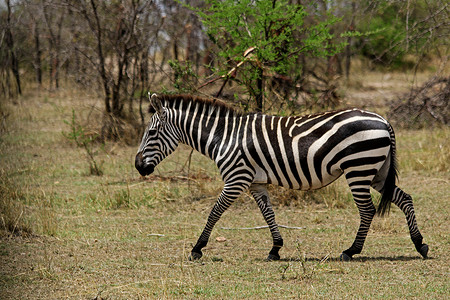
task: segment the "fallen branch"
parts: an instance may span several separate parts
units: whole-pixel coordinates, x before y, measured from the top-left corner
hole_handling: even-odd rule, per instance
[[[194,178],[180,175],[174,176],[167,176],[155,174],[154,174],[144,177],[142,176],[140,180],[142,180],[145,182],[151,182],[155,180],[164,181],[196,181],[200,180],[209,181],[213,180],[211,178],[206,176],[204,177]]]
[[[234,228],[222,227],[219,229],[228,230],[255,230],[269,228],[269,226],[267,225],[263,226],[250,227]],[[279,228],[294,229],[304,229],[307,227],[298,227],[282,225],[278,225]]]

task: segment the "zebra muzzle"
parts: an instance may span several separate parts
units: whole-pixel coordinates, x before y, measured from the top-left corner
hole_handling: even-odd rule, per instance
[[[146,164],[144,161],[144,158],[142,152],[140,152],[136,155],[135,162],[135,166],[136,168],[142,176],[150,175],[154,170],[154,166],[150,164]]]

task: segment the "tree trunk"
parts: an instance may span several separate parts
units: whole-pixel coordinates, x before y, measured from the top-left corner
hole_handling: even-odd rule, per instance
[[[61,44],[61,36],[63,21],[65,17],[65,12],[66,11],[62,12],[59,20],[57,25],[58,29],[57,33],[55,37],[55,78],[55,88],[58,89],[59,87],[59,77],[61,64],[60,60]]]
[[[54,82],[54,88],[59,89],[59,80],[60,58],[61,38],[61,34],[63,22],[65,18],[65,11],[61,11],[57,23],[56,22],[57,29],[56,34],[52,26],[52,16],[55,12],[49,12],[48,7],[49,4],[41,1],[43,12],[44,20],[46,24],[48,32],[48,37],[50,57],[50,66],[49,70],[50,80],[50,87],[51,89]],[[55,9],[55,7],[51,7],[51,9]]]
[[[174,40],[173,43],[173,54],[174,60],[178,61],[178,45],[176,40]]]
[[[142,127],[146,126],[145,125],[145,116],[142,107],[143,100],[144,100],[146,96],[145,93],[146,86],[148,82],[149,78],[149,63],[148,65],[149,57],[149,49],[147,48],[146,47],[142,53],[142,57],[140,66],[140,70],[141,90],[139,104],[139,111],[141,122]]]
[[[35,49],[34,66],[36,74],[36,80],[40,87],[42,84],[42,69],[41,56],[42,52],[40,46],[40,39],[38,23],[37,23],[35,19],[34,28],[34,35]]]
[[[19,64],[14,48],[14,43],[13,36],[11,30],[11,9],[10,0],[6,0],[7,8],[8,12],[7,13],[7,23],[5,35],[5,41],[8,48],[10,59],[11,65],[10,63],[11,70],[14,76],[16,81],[18,94],[20,95],[22,94],[20,77],[19,70]]]
[[[92,7],[96,23],[95,26],[95,33],[97,40],[97,53],[99,60],[99,68],[100,74],[102,81],[105,94],[104,102],[105,108],[107,114],[111,113],[111,107],[110,103],[111,99],[111,94],[106,73],[105,64],[105,60],[103,52],[102,43],[102,31],[98,14],[97,10],[97,6],[94,0],[90,1]]]
[[[257,87],[256,92],[255,99],[257,107],[256,110],[260,112],[264,111],[263,110],[263,102],[264,88],[263,73],[263,69],[260,67],[258,67],[257,72],[257,76],[256,83]]]
[[[115,117],[120,117],[122,112],[123,107],[123,103],[121,103],[120,99],[120,95],[121,87],[123,82],[125,70],[127,69],[128,51],[126,44],[125,46],[124,44],[123,49],[122,58],[118,58],[118,75],[117,82],[113,84],[112,105],[112,112]]]
[[[346,80],[349,80],[350,69],[351,65],[351,54],[352,56],[351,49],[351,45],[352,39],[350,35],[347,39],[347,45],[345,51],[345,55],[346,59],[345,64],[345,72]],[[355,19],[355,15],[356,5],[355,1],[352,1],[352,17],[351,22],[349,27],[349,31],[354,31],[355,27],[354,23]]]

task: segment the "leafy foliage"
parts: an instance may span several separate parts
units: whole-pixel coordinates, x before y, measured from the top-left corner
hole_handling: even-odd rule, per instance
[[[193,89],[191,83],[197,80],[197,75],[192,68],[192,65],[190,61],[188,61],[184,64],[177,60],[169,60],[168,63],[174,74],[174,79],[172,83],[174,87],[178,93],[190,93]]]
[[[362,19],[358,27],[360,31],[368,33],[365,37],[359,39],[357,47],[359,48],[362,55],[367,57],[376,63],[396,68],[403,67],[408,67],[410,63],[407,58],[407,54],[413,54],[421,56],[426,55],[426,49],[435,45],[440,45],[445,44],[445,41],[440,39],[441,27],[445,28],[445,24],[449,25],[445,16],[446,6],[442,7],[438,1],[429,3],[426,1],[402,2],[380,1],[373,7],[369,6],[367,9],[372,11],[372,15]]]
[[[230,77],[244,87],[250,96],[256,99],[263,96],[264,82],[264,76],[278,74],[294,74],[300,72],[296,61],[300,55],[315,57],[331,56],[341,51],[344,45],[343,43],[335,43],[334,37],[330,30],[330,26],[340,20],[330,14],[324,21],[309,15],[302,5],[296,4],[291,4],[286,0],[262,0],[258,1],[246,0],[241,1],[227,0],[223,1],[207,0],[205,8],[195,10],[205,26],[207,35],[218,49],[219,65],[218,74]],[[230,68],[241,66],[233,74],[229,73]],[[262,109],[262,103],[257,103],[258,108]],[[239,65],[239,62],[249,62]]]

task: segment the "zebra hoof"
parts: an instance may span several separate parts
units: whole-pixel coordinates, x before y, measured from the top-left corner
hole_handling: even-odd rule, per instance
[[[189,259],[191,261],[199,260],[202,256],[202,253],[200,252],[201,253],[197,252],[191,252],[191,256],[190,254]]]
[[[425,260],[427,257],[427,256],[429,248],[427,244],[423,244],[420,249],[419,252]]]
[[[340,257],[340,261],[351,261],[352,259],[352,257],[343,252],[344,253],[341,253]]]
[[[267,261],[275,261],[280,260],[280,256],[276,254],[269,254],[267,258]]]

